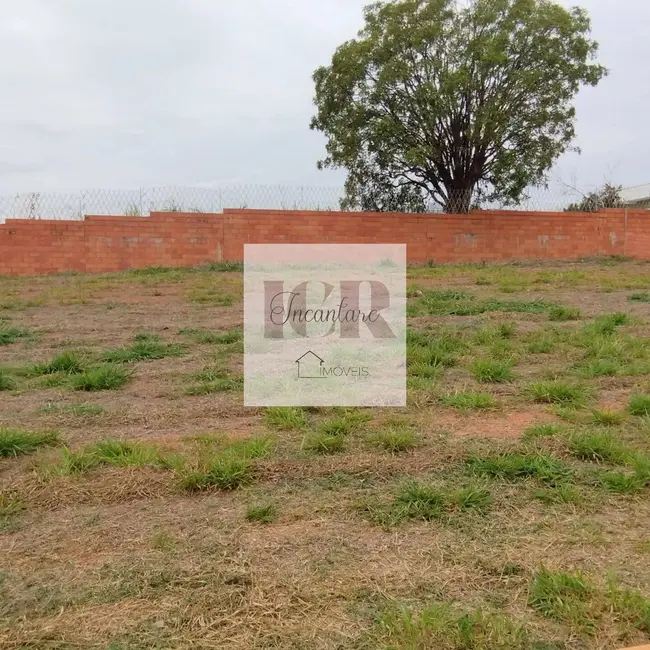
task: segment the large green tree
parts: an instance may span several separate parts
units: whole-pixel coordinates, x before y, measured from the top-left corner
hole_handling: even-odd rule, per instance
[[[327,156],[318,166],[348,169],[344,207],[355,209],[422,211],[433,202],[448,212],[465,212],[483,198],[513,205],[524,197],[527,187],[544,185],[554,161],[570,147],[575,134],[575,111],[572,102],[582,83],[595,86],[607,71],[595,61],[598,45],[590,37],[590,20],[582,8],[566,9],[550,0],[395,0],[373,4],[365,8],[365,25],[356,38],[338,47],[329,66],[319,68],[314,72],[316,113],[310,126],[327,136]]]

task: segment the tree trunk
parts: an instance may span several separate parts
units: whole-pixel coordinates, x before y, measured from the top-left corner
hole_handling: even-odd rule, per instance
[[[457,214],[465,214],[470,211],[473,192],[473,187],[466,187],[464,188],[451,188],[447,189],[447,196],[448,196],[445,207],[445,212]]]

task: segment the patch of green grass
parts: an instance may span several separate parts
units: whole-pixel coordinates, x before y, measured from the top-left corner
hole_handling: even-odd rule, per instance
[[[471,456],[466,461],[471,471],[477,475],[489,478],[497,478],[509,481],[513,481],[529,479],[535,479],[551,485],[558,484],[568,481],[572,476],[572,469],[560,460],[552,456],[540,453],[505,453],[500,455],[484,457]]]
[[[14,457],[21,455],[33,453],[42,447],[53,446],[60,444],[60,440],[57,432],[35,432],[18,429],[0,428],[0,457]]]
[[[345,450],[345,437],[341,435],[330,435],[318,432],[309,434],[305,437],[304,444],[305,449],[314,453],[321,454],[332,454],[339,453]]]
[[[580,320],[582,316],[580,309],[557,305],[555,305],[549,309],[549,320],[551,321],[562,322]]]
[[[0,525],[2,524],[2,520],[10,517],[25,509],[26,507],[18,492],[14,490],[6,490],[4,491],[0,491]]]
[[[223,293],[218,287],[197,287],[190,292],[189,297],[189,301],[201,304],[209,304],[217,306],[232,306],[234,303],[234,297],[227,293]]]
[[[624,313],[615,313],[613,314],[605,315],[597,317],[593,326],[593,330],[598,334],[608,336],[614,334],[619,327],[629,324],[632,320],[630,316]]]
[[[410,450],[418,445],[418,437],[411,427],[403,426],[389,426],[388,428],[376,432],[370,437],[370,441],[374,444],[381,447],[391,453],[400,453]]]
[[[503,383],[512,381],[514,378],[512,368],[512,363],[508,362],[489,359],[477,359],[472,362],[470,369],[473,375],[480,383]]]
[[[8,345],[13,343],[22,338],[27,338],[30,334],[28,330],[7,325],[4,321],[0,321],[0,346]]]
[[[543,423],[541,424],[533,425],[524,430],[523,435],[523,439],[531,439],[543,437],[552,437],[560,435],[565,430],[561,425],[549,423]]]
[[[621,363],[612,359],[594,359],[579,367],[580,374],[586,377],[597,377],[606,376],[610,377],[620,375],[623,369]]]
[[[38,376],[58,374],[78,374],[83,372],[85,364],[82,358],[76,353],[72,351],[68,351],[56,356],[48,362],[32,366],[29,372],[30,376]]]
[[[498,407],[498,403],[493,396],[487,393],[481,393],[467,390],[469,391],[461,391],[445,396],[441,398],[442,403],[448,406],[462,411],[475,410],[483,410],[494,409]]]
[[[174,550],[176,546],[176,540],[173,535],[166,531],[162,531],[155,534],[152,539],[152,548],[156,550],[165,552],[169,552]]]
[[[447,511],[449,496],[444,490],[412,480],[398,490],[394,506],[398,509],[400,518],[407,519],[418,519],[427,521],[441,518]]]
[[[611,410],[599,410],[595,409],[591,411],[591,418],[593,423],[597,425],[611,427],[618,426],[624,423],[626,418],[626,413],[618,412]]]
[[[534,575],[529,591],[529,605],[542,616],[557,621],[571,624],[584,631],[593,631],[595,624],[590,612],[590,600],[593,590],[582,574],[578,572],[570,573],[554,572],[542,567]]]
[[[272,438],[267,436],[252,436],[254,437],[244,438],[230,442],[225,449],[225,453],[248,460],[263,458],[267,457],[270,453],[273,447],[274,442]]]
[[[50,414],[64,414],[68,413],[80,417],[102,415],[106,410],[101,406],[87,403],[82,403],[67,405],[63,405],[52,403],[48,403],[47,405],[39,409],[39,413]]]
[[[380,525],[390,527],[409,519],[425,521],[440,520],[448,520],[452,515],[473,511],[482,515],[490,508],[492,501],[492,495],[485,486],[478,484],[471,484],[456,489],[439,487],[427,484],[414,479],[410,479],[397,488],[394,499],[391,503],[377,506],[367,501],[360,505],[370,520]]]
[[[349,411],[342,411],[338,417],[323,422],[318,425],[318,431],[326,435],[346,435],[358,429],[366,423],[371,417],[368,413]]]
[[[634,456],[634,450],[620,443],[615,436],[610,433],[598,433],[575,433],[570,436],[568,442],[568,449],[571,454],[583,460],[614,463],[623,463]]]
[[[378,618],[377,626],[380,632],[373,636],[366,647],[402,650],[551,650],[535,643],[523,625],[504,615],[485,611],[481,609],[465,613],[457,613],[449,604],[432,604],[419,611],[405,606],[393,605]]]
[[[243,262],[235,261],[223,261],[219,262],[211,263],[203,267],[201,267],[207,271],[214,272],[234,272],[238,273],[243,272],[244,267]]]
[[[156,465],[159,458],[159,451],[154,447],[149,446],[136,442],[108,439],[96,443],[85,449],[85,453],[95,456],[99,464],[108,464],[118,466],[141,466]]]
[[[199,469],[189,470],[182,470],[179,474],[179,483],[182,489],[191,492],[203,491],[214,487],[223,490],[233,490],[251,483],[254,479],[254,466],[250,460],[229,454],[216,457]]]
[[[82,374],[74,375],[71,379],[71,385],[74,390],[92,392],[108,390],[117,390],[127,383],[131,377],[131,373],[120,366],[115,364],[103,364],[86,368]]]
[[[487,312],[540,313],[550,307],[542,300],[528,301],[502,301],[495,299],[479,300],[474,296],[465,292],[453,290],[426,290],[416,298],[411,300],[407,306],[407,315],[412,316],[432,315],[447,316],[453,315],[464,316],[476,315]]]
[[[184,354],[185,350],[184,346],[177,344],[168,344],[162,343],[157,335],[153,335],[141,334],[136,336],[132,345],[107,351],[101,357],[102,361],[108,363],[130,363],[134,362],[159,360],[164,358],[178,356]]]
[[[587,400],[587,392],[584,386],[577,384],[571,384],[556,380],[552,381],[541,381],[532,383],[528,386],[527,391],[534,401],[540,403],[544,403],[580,406]]]
[[[632,415],[639,416],[650,416],[650,395],[640,394],[632,396],[629,403],[629,411]]]
[[[485,486],[479,485],[470,485],[459,489],[451,494],[450,499],[450,503],[456,506],[462,511],[467,511],[472,510],[484,513],[491,505],[493,500],[490,492]]]
[[[113,439],[106,439],[87,446],[77,451],[73,451],[67,448],[63,448],[60,462],[55,471],[60,475],[67,476],[86,473],[102,465],[111,465],[119,467],[142,467],[149,466],[169,469],[174,465],[168,462],[166,457],[162,455],[158,448],[138,442]]]
[[[61,460],[56,470],[59,475],[65,476],[69,476],[87,473],[100,465],[100,461],[96,455],[85,450],[78,451],[74,451],[64,448],[61,454]]]
[[[206,368],[192,375],[192,378],[195,384],[191,386],[185,391],[187,395],[197,396],[206,395],[222,392],[228,392],[241,390],[243,385],[243,377],[231,377],[226,369],[218,367],[216,368]]]
[[[286,431],[297,430],[301,430],[306,428],[308,424],[305,410],[299,407],[270,407],[265,410],[264,415],[266,425],[274,429]]]
[[[650,303],[650,293],[646,292],[636,293],[630,295],[629,298],[630,301],[635,302]]]
[[[27,507],[18,492],[14,490],[5,490],[0,492],[0,533],[7,533],[15,531],[18,527],[15,517]],[[1,585],[4,572],[0,571],[0,585]]]
[[[228,345],[237,343],[243,340],[243,331],[240,329],[234,329],[220,332],[203,329],[185,328],[180,330],[179,334],[191,337],[196,342],[200,344],[211,344]]]
[[[8,372],[1,368],[0,369],[0,392],[5,391],[11,391],[16,389],[17,387],[16,381],[13,378]]]
[[[217,333],[215,343],[223,345],[227,345],[239,342],[243,340],[243,331],[240,329],[233,329],[228,331]]]
[[[248,521],[268,524],[277,521],[279,516],[277,507],[274,502],[265,503],[263,504],[251,505],[247,506],[246,517]]]
[[[205,329],[189,328],[184,328],[179,331],[179,335],[187,336],[193,339],[197,344],[214,344],[218,342],[218,338],[221,336],[219,333]]]
[[[620,588],[614,583],[610,581],[607,597],[607,606],[617,614],[617,619],[643,632],[647,635],[650,635],[650,599],[645,598],[641,593],[635,590],[624,588]]]
[[[599,474],[599,484],[608,491],[620,494],[627,494],[637,492],[645,486],[645,482],[635,473],[630,473],[622,471],[606,471]]]
[[[533,498],[547,505],[566,504],[578,505],[584,502],[583,492],[577,486],[570,484],[560,484],[534,489],[532,493]]]

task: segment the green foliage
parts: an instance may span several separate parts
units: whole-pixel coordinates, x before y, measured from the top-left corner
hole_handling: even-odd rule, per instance
[[[603,187],[587,194],[578,203],[572,203],[564,209],[567,212],[596,212],[602,208],[611,208],[620,207],[624,204],[619,194],[623,186],[616,186],[607,182]]]
[[[39,433],[18,429],[0,428],[0,457],[14,457],[20,455],[32,453],[42,447],[58,445],[60,441],[58,435],[54,432],[47,432]]]
[[[80,391],[86,391],[90,392],[108,390],[116,390],[122,387],[131,377],[131,373],[119,366],[114,364],[103,364],[88,368],[82,373],[72,377],[71,384],[74,389]]]
[[[650,303],[650,293],[646,292],[636,293],[629,296],[629,301],[635,302]]]
[[[391,453],[398,453],[407,451],[418,445],[418,438],[412,428],[405,426],[391,426],[386,429],[376,432],[370,438],[371,442]]]
[[[555,160],[566,151],[574,137],[575,111],[571,103],[582,84],[597,85],[606,70],[593,62],[598,45],[589,38],[590,22],[585,11],[545,1],[489,0],[459,5],[451,0],[400,0],[374,3],[365,9],[365,25],[358,37],[338,47],[329,65],[314,72],[316,114],[310,126],[327,136],[327,156],[319,166],[347,168],[345,208],[422,211],[436,203],[446,212],[466,212],[482,197],[516,204],[528,186],[543,184]]]

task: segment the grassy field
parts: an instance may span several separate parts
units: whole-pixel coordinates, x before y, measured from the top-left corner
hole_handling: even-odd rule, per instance
[[[67,275],[28,279],[0,278],[0,648],[15,648],[371,650],[504,650],[615,649],[650,639],[650,265],[609,258],[569,264],[433,266],[409,270],[408,408],[404,409],[245,409],[242,404],[242,275],[237,265],[187,270],[153,270],[101,276]]]

